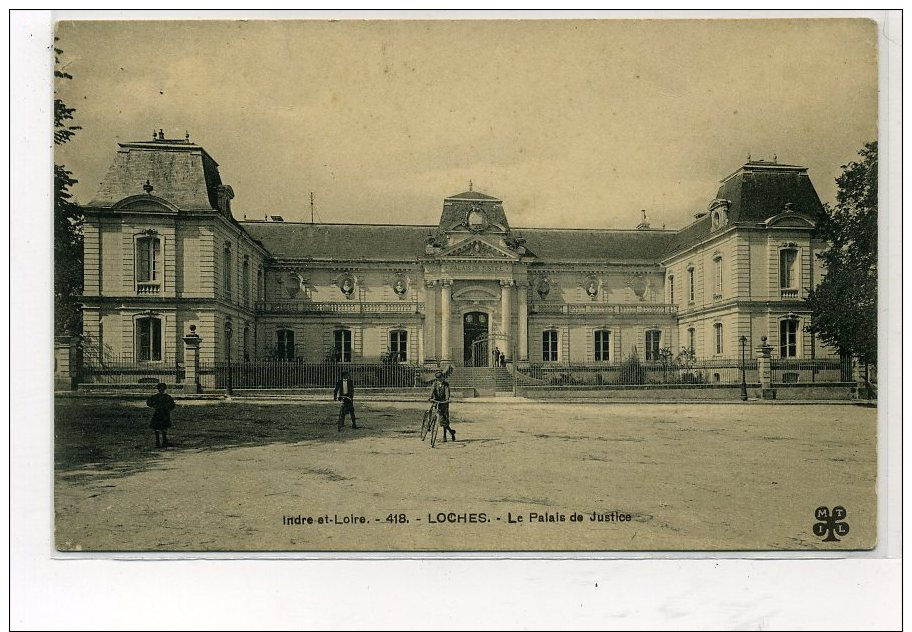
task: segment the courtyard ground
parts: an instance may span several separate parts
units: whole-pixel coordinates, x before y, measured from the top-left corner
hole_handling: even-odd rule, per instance
[[[524,550],[557,551],[857,549],[875,545],[876,409],[853,405],[552,403],[521,400],[453,403],[453,421],[459,440],[432,448],[418,437],[422,403],[357,402],[360,429],[336,432],[337,404],[308,401],[178,401],[169,450],[155,450],[145,401],[62,397],[55,404],[55,481],[56,547],[63,551],[393,551]],[[850,531],[837,542],[826,542],[812,532],[816,507],[845,507]]]

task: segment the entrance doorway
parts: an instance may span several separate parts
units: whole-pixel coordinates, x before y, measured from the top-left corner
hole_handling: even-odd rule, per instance
[[[463,347],[464,351],[464,366],[489,367],[489,354],[487,341],[489,324],[488,315],[484,312],[470,312],[465,314],[463,319],[464,337]]]

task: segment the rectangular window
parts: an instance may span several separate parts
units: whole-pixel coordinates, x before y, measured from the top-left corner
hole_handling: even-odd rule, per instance
[[[797,251],[793,249],[784,249],[780,251],[780,287],[783,289],[793,289],[797,288],[797,277],[796,273]]]
[[[156,237],[147,237],[136,240],[136,255],[135,272],[138,293],[153,293],[158,292],[161,281],[161,241]]]
[[[280,360],[292,360],[295,356],[295,351],[294,332],[290,330],[276,330],[276,357]]]
[[[394,330],[389,332],[389,347],[391,355],[399,362],[407,362],[407,331],[403,330]]]
[[[232,272],[231,249],[226,246],[223,255],[224,290],[226,297],[230,298],[232,293],[232,284],[231,280]]]
[[[646,332],[646,343],[645,347],[646,351],[646,355],[645,359],[648,361],[658,361],[660,358],[659,354],[660,350],[660,344],[661,332],[658,330],[650,330]]]
[[[722,299],[722,294],[723,280],[722,276],[723,272],[722,267],[722,258],[720,257],[714,259],[714,299]]]
[[[546,362],[556,362],[558,358],[558,352],[557,348],[558,336],[557,331],[551,330],[543,331],[542,338],[542,359]]]
[[[139,361],[161,361],[162,357],[161,340],[161,319],[153,317],[145,317],[136,320],[136,354]]]
[[[250,300],[250,270],[249,259],[246,255],[244,258],[242,272],[242,300],[245,304],[249,304]]]
[[[334,353],[336,361],[345,362],[351,362],[352,356],[352,334],[351,330],[346,329],[334,330]]]
[[[250,360],[250,330],[249,326],[245,326],[243,330],[243,359],[246,361]]]
[[[795,319],[780,320],[780,357],[787,358],[798,357],[798,333],[799,321]]]
[[[688,271],[688,289],[689,303],[695,303],[695,271],[692,267]]]
[[[715,350],[715,354],[719,355],[723,353],[723,325],[719,323],[714,324]]]
[[[687,341],[688,343],[687,348],[690,353],[693,354],[695,353],[695,329],[691,328],[687,330]]]
[[[595,331],[595,352],[595,361],[600,362],[608,362],[610,359],[610,331],[606,330]]]
[[[265,293],[264,276],[262,267],[259,266],[257,276],[257,301],[265,301]]]
[[[674,276],[669,276],[669,303],[674,304],[675,300],[674,287]]]

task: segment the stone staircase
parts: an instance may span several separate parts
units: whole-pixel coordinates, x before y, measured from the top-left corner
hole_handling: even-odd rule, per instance
[[[479,395],[493,394],[498,395],[512,395],[513,389],[513,383],[511,375],[507,368],[471,367],[462,367],[454,366],[452,372],[447,379],[451,389],[464,389],[475,388]]]

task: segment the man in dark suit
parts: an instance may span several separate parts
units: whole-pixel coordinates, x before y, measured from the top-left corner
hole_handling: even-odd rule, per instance
[[[353,398],[354,388],[348,372],[343,370],[340,378],[337,382],[334,389],[334,401],[341,400],[342,404],[340,410],[338,420],[338,431],[341,431],[344,425],[345,415],[350,414],[352,423],[352,428],[357,429],[355,411],[353,405]]]

